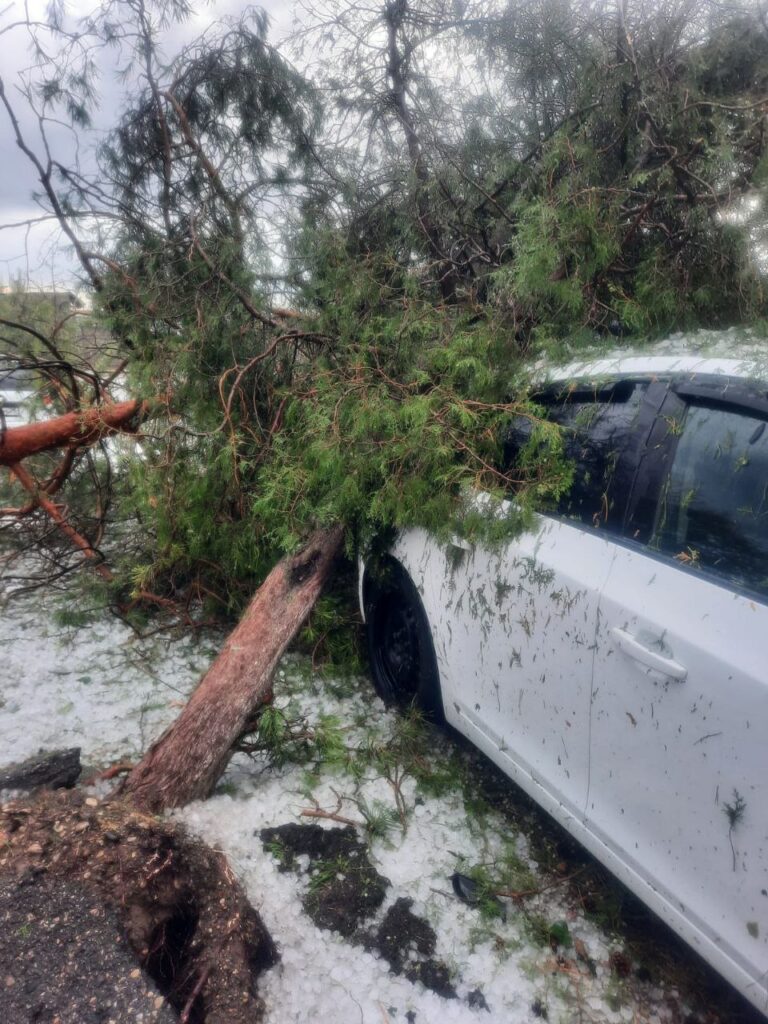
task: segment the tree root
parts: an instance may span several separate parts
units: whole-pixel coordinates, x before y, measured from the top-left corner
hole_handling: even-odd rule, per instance
[[[0,875],[11,873],[28,878],[31,885],[40,874],[77,883],[96,896],[118,916],[137,959],[186,1024],[253,1024],[263,1018],[263,1007],[255,988],[259,973],[277,960],[274,944],[223,856],[190,837],[180,825],[145,814],[117,798],[103,803],[76,791],[39,794],[34,800],[13,802],[0,808]]]

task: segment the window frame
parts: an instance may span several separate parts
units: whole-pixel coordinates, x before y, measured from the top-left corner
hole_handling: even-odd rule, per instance
[[[689,565],[664,552],[652,549],[650,543],[656,512],[668,474],[672,467],[682,433],[670,429],[670,420],[680,421],[683,428],[689,407],[704,407],[748,415],[768,422],[768,387],[750,379],[713,375],[688,375],[684,377],[673,377],[666,382],[666,395],[659,408],[645,450],[641,453],[629,506],[626,524],[633,536],[626,538],[634,549],[639,549],[650,558],[705,582],[762,604],[768,604],[768,595],[729,579],[705,567]]]
[[[548,409],[568,401],[602,401],[600,396],[623,385],[632,386],[645,385],[645,392],[640,403],[635,430],[628,434],[619,450],[614,475],[622,478],[625,485],[620,494],[614,496],[614,523],[618,516],[619,526],[616,530],[597,527],[579,518],[570,517],[555,510],[541,510],[540,515],[615,543],[638,547],[638,542],[627,536],[627,522],[635,489],[639,461],[646,448],[648,437],[656,422],[659,410],[668,393],[668,382],[662,381],[652,373],[606,375],[593,379],[552,382],[532,395],[533,400]]]
[[[768,604],[768,596],[702,567],[691,566],[649,546],[658,505],[666,478],[675,458],[680,436],[670,425],[675,422],[683,423],[689,405],[700,405],[752,415],[768,421],[768,385],[751,379],[724,375],[695,373],[659,375],[648,373],[605,375],[593,380],[555,381],[538,390],[532,397],[543,406],[552,406],[567,400],[600,400],[600,394],[623,384],[646,384],[646,391],[641,404],[635,429],[621,449],[616,467],[628,484],[615,511],[621,516],[621,528],[614,532],[561,514],[554,510],[540,511],[541,515],[634,551],[702,581],[762,604]]]
[[[768,421],[768,385],[749,378],[691,372],[657,374],[650,371],[630,374],[608,374],[597,377],[548,382],[531,395],[543,407],[553,406],[567,400],[600,400],[600,394],[623,384],[646,384],[646,391],[640,406],[636,428],[622,447],[617,462],[617,468],[629,484],[617,509],[621,517],[621,529],[610,531],[561,514],[554,510],[541,510],[539,515],[602,538],[607,541],[629,549],[709,584],[762,604],[768,604],[768,596],[701,567],[690,566],[649,546],[658,505],[666,478],[674,460],[680,436],[669,426],[674,422],[683,423],[689,405],[701,405],[748,414]]]

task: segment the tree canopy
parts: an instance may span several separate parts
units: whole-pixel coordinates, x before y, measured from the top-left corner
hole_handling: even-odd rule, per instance
[[[49,23],[17,26],[32,42],[34,61],[18,92],[0,80],[7,129],[34,166],[40,203],[65,231],[116,351],[99,376],[162,409],[143,429],[140,455],[121,473],[121,510],[141,525],[115,553],[116,587],[235,611],[278,558],[315,527],[342,522],[350,540],[366,542],[404,524],[487,536],[517,527],[526,509],[551,499],[569,483],[559,432],[538,415],[522,360],[607,339],[622,344],[681,327],[757,324],[765,314],[764,195],[768,101],[768,19],[757,2],[723,6],[711,0],[532,0],[524,5],[497,0],[303,0],[295,34],[279,51],[268,41],[266,16],[257,10],[215,25],[167,58],[173,27],[191,14],[184,0],[122,0],[75,26],[54,6]],[[113,51],[129,88],[116,122],[78,165],[56,156],[54,125],[66,120],[85,139],[99,93],[96,53]],[[519,466],[503,469],[500,460],[504,431],[513,414],[533,422],[533,438]],[[52,400],[66,412],[83,405],[68,359],[46,355],[46,372],[58,381]],[[5,361],[41,371],[40,350],[14,328],[3,336]],[[516,491],[515,515],[483,516],[467,497],[477,486],[497,497]],[[34,134],[18,111],[35,111]]]

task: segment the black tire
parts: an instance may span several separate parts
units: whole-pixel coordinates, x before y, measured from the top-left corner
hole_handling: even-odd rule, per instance
[[[386,558],[374,568],[366,571],[364,594],[367,646],[374,686],[385,703],[401,707],[418,706],[431,721],[442,722],[444,718],[437,664],[429,625],[420,596],[412,580],[400,563],[391,558]]]

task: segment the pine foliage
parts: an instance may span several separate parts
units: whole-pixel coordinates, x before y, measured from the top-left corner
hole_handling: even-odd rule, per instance
[[[69,234],[96,294],[98,312],[128,363],[130,392],[163,399],[165,413],[150,425],[123,483],[122,510],[136,516],[141,529],[123,550],[122,586],[236,611],[277,559],[318,524],[345,523],[351,549],[406,525],[493,539],[524,524],[531,509],[559,494],[570,482],[559,433],[530,401],[525,359],[606,339],[624,344],[682,327],[758,323],[766,316],[764,194],[768,168],[765,121],[768,105],[768,22],[758,5],[719,5],[709,0],[648,0],[610,5],[579,0],[540,0],[524,5],[498,0],[397,0],[372,8],[352,0],[310,0],[289,61],[268,42],[266,17],[257,11],[218,25],[170,59],[161,57],[158,38],[192,11],[186,0],[125,0],[69,32],[61,11],[49,30],[62,41],[59,62],[40,54],[39,81],[26,94],[47,118],[62,117],[85,132],[96,95],[91,46],[118,48],[131,86],[128,106],[100,147],[97,175],[38,166],[42,195]],[[516,467],[501,467],[503,434],[514,415],[533,423],[532,439]],[[85,245],[76,218],[96,213],[107,226]]]

